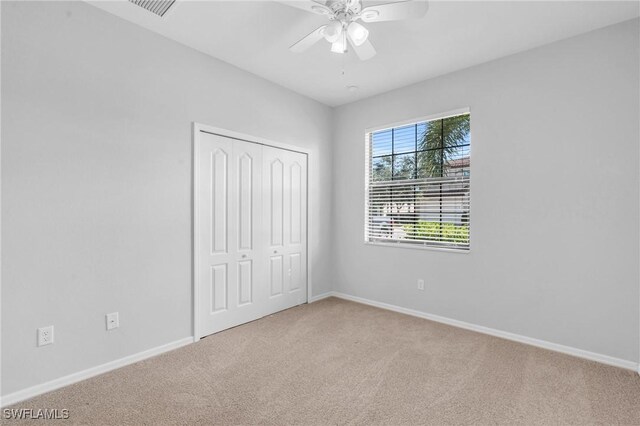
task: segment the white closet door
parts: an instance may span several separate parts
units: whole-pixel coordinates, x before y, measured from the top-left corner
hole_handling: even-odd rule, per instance
[[[265,315],[266,286],[259,281],[265,274],[266,261],[264,257],[262,226],[262,146],[201,132],[197,156],[199,163],[199,190],[198,197],[199,227],[197,231],[199,258],[197,274],[199,283],[200,337],[260,318]]]
[[[265,257],[267,261],[268,296],[267,305],[270,313],[305,303],[307,299],[307,252],[307,155],[266,146],[263,149],[263,221],[266,232]]]

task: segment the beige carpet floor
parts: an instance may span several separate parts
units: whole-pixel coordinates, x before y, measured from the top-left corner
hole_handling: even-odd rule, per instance
[[[309,305],[303,305],[209,337],[197,343],[50,393],[12,407],[69,409],[70,419],[56,424],[162,425],[166,424],[470,424],[640,424],[640,377],[632,372],[376,308],[332,298]]]

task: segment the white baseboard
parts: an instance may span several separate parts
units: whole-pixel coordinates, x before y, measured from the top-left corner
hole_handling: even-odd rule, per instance
[[[319,301],[330,297],[334,295],[334,292],[330,291],[319,295],[313,296],[309,298],[308,303],[311,303]]]
[[[630,370],[637,371],[640,375],[640,366],[638,363],[588,351],[529,337],[490,328],[440,316],[398,306],[333,291],[330,295],[338,298],[376,307],[421,318],[469,330],[529,345],[605,364]]]
[[[170,343],[153,348],[91,368],[75,373],[41,384],[37,385],[3,396],[0,400],[0,407],[4,407],[15,403],[29,399],[41,394],[52,391],[113,370],[173,350],[191,343],[194,341],[193,337],[188,337]]]

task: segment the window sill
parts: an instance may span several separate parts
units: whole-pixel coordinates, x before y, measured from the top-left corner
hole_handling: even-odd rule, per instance
[[[399,248],[403,249],[424,250],[444,252],[448,252],[460,254],[469,254],[471,250],[469,249],[461,249],[445,247],[439,247],[422,245],[407,243],[373,242],[375,241],[364,241],[365,245],[377,246]]]

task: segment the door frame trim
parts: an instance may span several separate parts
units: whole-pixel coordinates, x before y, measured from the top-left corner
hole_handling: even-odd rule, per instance
[[[194,343],[199,341],[201,328],[200,323],[200,282],[198,278],[199,260],[198,261],[199,243],[196,236],[200,228],[199,205],[200,207],[198,178],[199,170],[199,163],[197,155],[199,151],[201,133],[208,133],[246,142],[287,150],[307,155],[307,194],[306,198],[307,208],[306,216],[307,224],[306,231],[307,235],[306,242],[307,274],[307,303],[310,302],[312,291],[311,259],[311,246],[309,242],[311,223],[311,216],[309,212],[309,174],[311,150],[297,146],[276,142],[263,138],[196,122],[192,122],[192,195],[192,227],[191,231],[192,247],[192,309],[193,315],[192,322]]]

